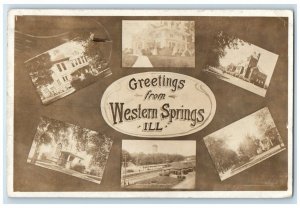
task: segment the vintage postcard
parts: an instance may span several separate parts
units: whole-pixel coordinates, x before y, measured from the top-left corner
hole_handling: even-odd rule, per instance
[[[236,37],[227,34],[222,31],[220,31],[215,34],[211,34],[216,36],[216,42],[219,43],[213,46],[217,47],[210,49],[215,52],[215,57],[210,64],[204,70],[212,74],[218,78],[254,93],[261,96],[265,97],[268,88],[271,80],[272,76],[278,57],[278,55],[255,45],[242,40]]]
[[[133,67],[137,68],[150,67],[195,67],[195,25],[194,21],[157,20],[122,20],[122,67]]]
[[[33,138],[33,142],[28,156],[27,163],[32,164],[60,172],[89,181],[100,184],[110,151],[112,144],[112,140],[104,135],[94,131],[74,125],[45,117],[41,117],[35,137]]]
[[[112,41],[110,40],[109,35],[100,23],[96,22],[92,19],[85,19],[89,22],[90,26],[83,26],[82,20],[78,20],[78,18],[70,18],[63,23],[56,18],[49,17],[49,18],[38,19],[34,18],[18,17],[16,20],[16,29],[15,33],[16,49],[19,53],[26,53],[30,58],[24,61],[24,66],[30,77],[43,104],[47,104],[64,97],[97,81],[99,79],[110,75],[111,71],[109,67],[109,63],[111,54]],[[48,27],[49,21],[53,27]],[[32,28],[38,23],[39,27]],[[29,31],[29,27],[34,29]],[[81,31],[78,26],[82,27]],[[66,24],[66,28],[62,27]]]
[[[168,189],[195,189],[195,183],[196,149],[196,141],[155,140],[122,140],[122,155],[121,182],[121,186],[128,189],[155,189],[159,190]]]
[[[125,10],[81,10],[13,9],[8,12],[7,46],[7,64],[4,68],[7,72],[7,189],[9,197],[159,198],[285,198],[293,195],[293,57],[293,10],[269,10]]]
[[[286,149],[277,129],[270,113],[267,107],[262,109],[207,136],[203,139],[218,172],[221,180],[224,180],[247,169],[256,164]]]

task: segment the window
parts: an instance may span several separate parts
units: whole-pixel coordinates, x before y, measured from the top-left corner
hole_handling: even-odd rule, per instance
[[[75,59],[75,64],[78,65],[77,59]]]
[[[63,76],[65,77],[62,77],[65,82],[68,81],[68,77],[67,76]]]
[[[77,59],[80,65],[81,63],[82,65],[80,58],[77,58]]]
[[[84,57],[81,57],[82,63],[85,63]]]
[[[244,70],[244,66],[243,68],[242,66],[240,74],[243,74]]]
[[[88,62],[87,58],[84,56],[85,61]]]
[[[74,62],[71,62],[72,66],[75,67],[75,66]]]
[[[61,64],[56,64],[56,65],[60,72],[62,71],[62,69],[60,65]]]
[[[61,63],[62,66],[64,70],[68,70],[67,69],[64,63]]]

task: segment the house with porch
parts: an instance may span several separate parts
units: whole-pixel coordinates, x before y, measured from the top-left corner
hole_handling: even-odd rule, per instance
[[[149,24],[146,29],[138,33],[133,36],[132,46],[132,50],[133,54],[142,55],[157,55],[180,56],[194,56],[194,35],[187,31],[186,28],[187,21],[162,21],[156,21]]]

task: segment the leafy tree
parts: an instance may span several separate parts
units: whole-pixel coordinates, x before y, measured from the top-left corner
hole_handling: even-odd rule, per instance
[[[128,162],[133,161],[134,160],[130,153],[127,151],[123,149],[122,150],[122,162],[125,168],[125,165],[127,167],[128,166]],[[126,157],[126,161],[125,160]],[[124,163],[126,162],[126,164]]]
[[[255,122],[259,129],[262,135],[270,141],[272,146],[278,145],[278,144],[282,143],[282,140],[274,123],[268,109],[266,108],[264,108],[256,113],[255,116],[256,116],[256,120]]]
[[[75,41],[77,41],[83,45],[84,49],[84,55],[88,57],[90,66],[95,69],[99,69],[99,68],[103,69],[107,68],[108,64],[108,62],[107,58],[103,52],[111,54],[110,53],[111,47],[107,48],[108,43],[110,40],[108,36],[106,35],[102,37],[98,38],[96,38],[94,33],[84,31],[82,32],[78,32],[73,34],[76,35]],[[111,46],[111,44],[108,45]]]
[[[92,156],[90,163],[90,167],[94,166],[98,168],[102,168],[106,163],[110,150],[112,144],[112,140],[104,135],[101,135],[100,133],[83,128],[82,128],[75,126],[77,127],[73,129],[74,133],[74,137],[76,140],[76,147],[77,151],[85,151]]]
[[[86,74],[85,75],[85,79],[81,80],[79,79],[75,79],[71,81],[71,83],[72,87],[76,89],[77,90],[81,89],[89,85],[97,80],[98,78],[88,73]]]
[[[217,67],[221,64],[219,60],[224,57],[226,54],[225,48],[234,49],[238,49],[238,44],[244,44],[245,42],[236,37],[237,36],[227,34],[227,33],[222,30],[221,31],[217,31],[213,33],[210,37],[208,37],[206,41],[206,45],[208,45],[210,49],[207,51],[207,55],[205,64],[205,68],[206,67],[210,66]]]
[[[49,69],[52,67],[53,63],[51,61],[50,56],[48,53],[44,53],[25,63],[25,68],[29,71],[29,75],[30,75],[32,79],[34,84],[37,86],[49,84],[53,82],[52,76],[51,76],[53,72]]]
[[[112,140],[104,135],[101,135],[98,133],[93,132],[89,137],[89,142],[88,146],[87,153],[92,155],[91,164],[92,165],[99,167],[104,167],[108,158],[112,143]]]
[[[256,138],[254,136],[246,135],[244,139],[240,145],[238,149],[239,154],[243,156],[245,156],[249,159],[257,154],[257,150],[259,147],[257,143],[255,142]]]
[[[46,145],[51,143],[53,141],[58,142],[56,141],[61,140],[65,145],[68,144],[68,140],[66,134],[68,130],[69,125],[63,122],[59,121],[58,121],[44,117],[42,117],[39,124],[37,128],[37,132],[34,138],[34,143],[36,144],[35,151],[31,160],[31,163],[35,163],[38,157],[40,148],[42,144]]]
[[[173,154],[157,153],[151,154],[139,153],[129,154],[126,150],[122,150],[122,155],[126,154],[127,156],[127,161],[130,161],[136,165],[147,165],[154,164],[169,163],[174,162],[181,161],[185,159],[185,157],[179,154]]]
[[[189,39],[186,41],[191,42],[192,42],[193,38],[193,37],[195,34],[195,25],[194,21],[187,21],[185,24],[185,30],[189,35],[187,38]]]
[[[263,109],[259,111],[255,114],[256,120],[255,122],[262,134],[263,132],[263,134],[267,131],[275,127],[275,124],[274,124],[268,109],[266,108]]]
[[[218,171],[223,173],[223,172],[228,170],[229,169],[239,161],[239,160],[238,156],[236,152],[226,147],[225,140],[223,139],[212,137],[208,137],[205,141],[206,145]]]
[[[270,128],[265,131],[264,136],[269,139],[269,142],[270,140],[272,146],[275,146],[280,144],[281,142],[281,138],[278,131],[277,131],[276,127],[272,127],[274,128]]]

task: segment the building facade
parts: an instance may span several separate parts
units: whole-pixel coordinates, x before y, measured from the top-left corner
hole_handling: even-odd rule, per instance
[[[261,54],[259,53],[257,54],[255,53],[250,56],[244,61],[235,66],[236,65],[232,64],[228,65],[226,70],[227,72],[228,73],[246,81],[247,81],[256,85],[263,88],[265,85],[267,77],[267,75],[262,72],[259,68],[258,64]]]
[[[157,21],[157,23],[153,23],[148,25],[147,29],[144,30],[133,37],[132,46],[133,52],[134,54],[153,55],[188,56],[194,55],[194,34],[187,32],[186,27],[187,21]]]
[[[50,67],[46,69],[39,69],[42,70],[49,70],[51,71],[49,79],[50,81],[46,84],[41,85],[37,86],[38,91],[41,96],[43,101],[50,100],[54,97],[64,94],[71,93],[76,90],[72,86],[71,82],[76,79],[84,80],[86,78],[86,74],[90,74],[94,76],[100,75],[100,71],[101,66],[97,69],[92,68],[90,63],[92,60],[84,54],[85,50],[84,43],[79,41],[71,40],[47,51],[27,61],[33,62],[37,65],[39,65],[39,57],[43,56],[50,57],[48,61],[47,68],[50,64]]]

